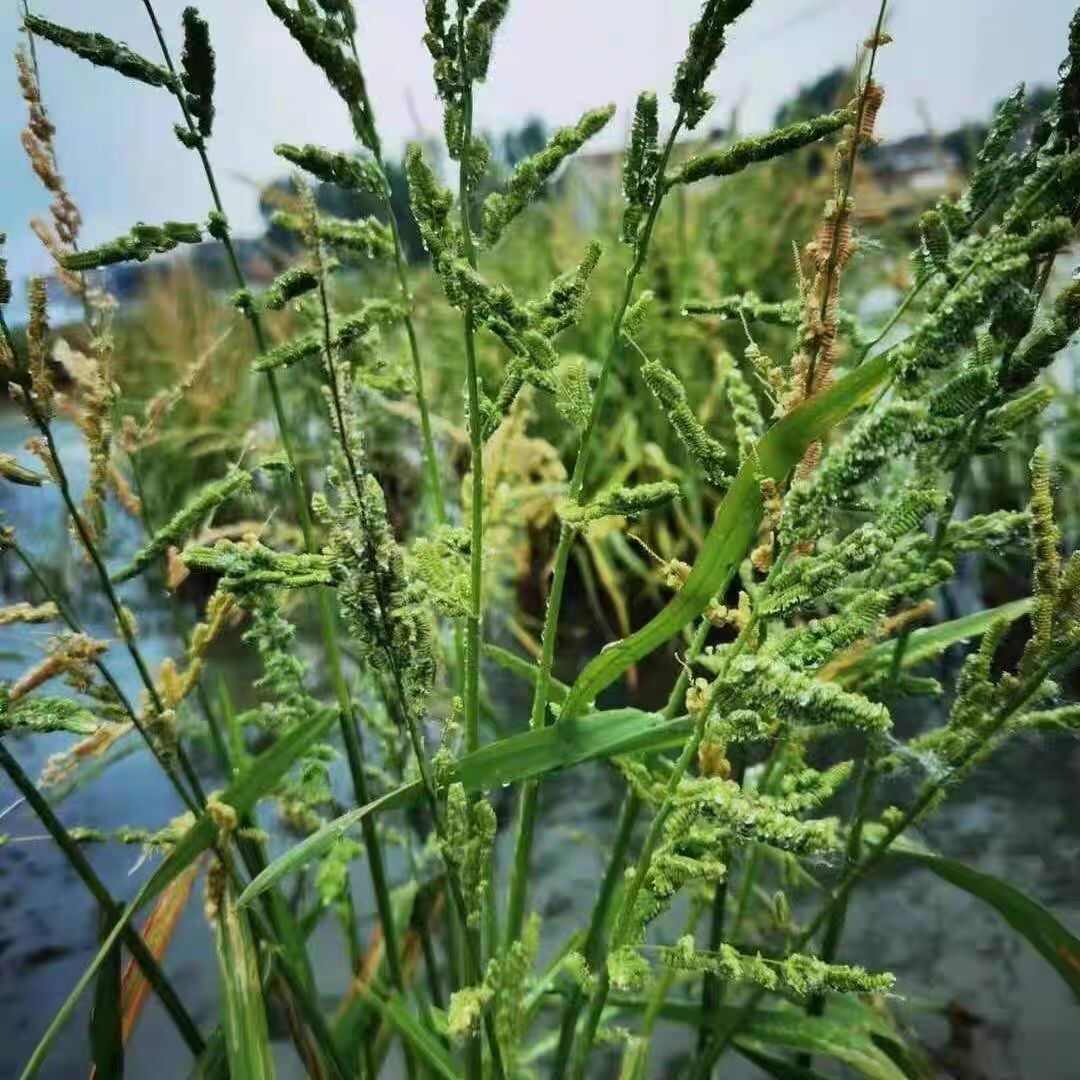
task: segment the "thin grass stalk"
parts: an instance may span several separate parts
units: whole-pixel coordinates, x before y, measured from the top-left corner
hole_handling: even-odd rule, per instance
[[[643,807],[642,801],[632,789],[627,787],[623,800],[609,858],[591,914],[589,927],[582,951],[591,971],[603,961],[603,944],[610,910],[617,886],[623,875],[624,865],[631,838]],[[559,1039],[552,1071],[552,1080],[564,1080],[581,1011],[585,1003],[585,994],[576,986],[567,1001],[561,1018]],[[687,662],[681,669],[662,715],[665,720],[673,719],[683,704],[690,679],[690,665],[704,647],[710,628],[708,621],[702,618],[687,651]]]
[[[609,992],[610,978],[605,955],[624,945],[631,930],[636,900],[645,881],[655,850],[661,839],[663,827],[674,805],[674,797],[696,754],[704,734],[706,722],[715,704],[715,692],[706,707],[702,709],[695,726],[669,776],[663,798],[650,823],[643,846],[623,895],[613,931],[604,957],[595,974],[596,986],[591,998],[583,1029],[577,1039],[571,1061],[571,1080],[584,1080],[592,1047]],[[733,661],[741,652],[757,625],[757,616],[753,613],[725,655],[724,670],[719,673],[721,677]]]
[[[483,463],[483,434],[481,422],[479,380],[475,344],[475,320],[471,302],[466,302],[463,312],[463,328],[466,359],[466,383],[471,472],[469,613],[466,620],[464,693],[465,743],[466,753],[479,749],[480,690],[479,685],[481,624],[483,609],[484,478]],[[459,163],[459,212],[465,258],[475,271],[477,265],[477,254],[472,235],[468,178],[473,116],[473,94],[465,53],[464,4],[458,3],[457,10],[459,54],[458,61],[464,78],[462,151]],[[469,927],[466,923],[462,929],[467,943],[465,979],[469,985],[479,985],[482,978],[482,936],[480,928]],[[468,1039],[465,1051],[466,1077],[470,1080],[480,1080],[483,1073],[482,1046],[478,1032]],[[485,1020],[491,1024],[490,1012],[485,1011]],[[493,1036],[492,1045],[497,1051],[497,1038]]]
[[[579,500],[586,479],[589,456],[611,369],[621,350],[622,326],[631,301],[636,280],[645,263],[652,234],[666,190],[663,184],[658,183],[634,261],[627,273],[626,284],[612,323],[611,342],[597,382],[587,423],[582,435],[569,486],[569,499]],[[541,654],[530,714],[530,727],[546,725],[552,672],[562,601],[571,551],[577,531],[565,522],[561,526],[541,638]],[[528,781],[523,786],[519,802],[504,940],[508,944],[520,937],[524,919],[536,822],[539,781]],[[659,160],[658,175],[663,175],[685,118],[685,111],[681,106]]]
[[[726,913],[729,891],[729,874],[725,871],[724,879],[714,886],[710,909],[708,949],[712,952],[718,952],[725,936]],[[697,1053],[702,1052],[708,1039],[708,1026],[707,1019],[723,1002],[724,988],[722,979],[714,972],[706,972],[703,978],[701,992],[702,1024],[698,1030]],[[746,762],[745,749],[738,748],[731,756],[738,755],[737,761],[733,762],[732,779],[743,786]],[[729,862],[732,849],[730,844],[724,846],[724,859]]]
[[[22,769],[17,760],[0,739],[0,765],[38,817],[88,891],[111,922],[119,918],[123,909],[115,900],[86,857],[35,785]],[[123,941],[172,1020],[186,1045],[196,1057],[205,1049],[205,1042],[182,1001],[138,931],[127,923],[122,934]]]

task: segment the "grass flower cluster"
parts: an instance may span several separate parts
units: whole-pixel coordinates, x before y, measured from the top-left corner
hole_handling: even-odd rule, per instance
[[[1037,438],[1051,396],[1041,378],[1080,327],[1080,285],[1059,283],[1080,216],[1080,12],[1048,108],[1027,128],[1022,87],[1000,106],[965,191],[924,209],[901,294],[887,319],[866,321],[851,287],[874,259],[858,210],[862,169],[886,95],[874,72],[888,38],[884,0],[853,76],[851,101],[762,135],[686,145],[713,105],[707,84],[750,0],[705,0],[662,110],[659,91],[643,90],[632,109],[617,220],[531,278],[519,269],[550,181],[613,121],[614,104],[592,108],[501,177],[474,119],[511,0],[425,0],[426,42],[443,111],[450,188],[430,147],[409,146],[403,172],[431,271],[411,268],[361,53],[368,45],[350,0],[266,0],[350,120],[358,149],[280,142],[275,151],[296,173],[274,220],[296,258],[262,289],[246,279],[214,173],[214,28],[192,7],[170,28],[144,0],[160,56],[26,13],[17,77],[30,114],[24,144],[52,200],[52,221],[35,225],[83,313],[82,353],[51,328],[44,280],[31,280],[25,333],[0,318],[3,377],[28,426],[33,464],[3,455],[0,483],[59,490],[84,578],[116,623],[113,641],[94,639],[15,530],[0,533],[2,557],[20,565],[29,593],[0,612],[0,623],[48,626],[44,659],[0,690],[0,765],[101,911],[102,942],[24,1066],[24,1080],[47,1072],[50,1052],[83,994],[94,996],[87,1054],[99,1077],[118,1077],[143,1002],[155,994],[192,1055],[192,1076],[272,1077],[271,1033],[288,1041],[303,1070],[315,1077],[574,1078],[608,1075],[613,1051],[627,1080],[662,1074],[651,1041],[661,1020],[683,1032],[683,1077],[705,1080],[738,1052],[772,1076],[809,1077],[829,1058],[876,1079],[927,1076],[920,1050],[888,1013],[903,984],[843,947],[845,919],[866,877],[892,857],[916,858],[999,909],[1080,995],[1080,940],[1012,883],[977,876],[920,845],[917,830],[973,771],[1019,736],[1080,729],[1080,713],[1056,681],[1080,651],[1080,558],[1058,525],[1053,454],[1034,449],[1027,506],[962,516],[974,468]],[[206,186],[206,221],[141,224],[97,248],[79,246],[80,214],[61,176],[35,57],[61,62],[50,46],[176,103],[178,137]],[[100,270],[205,243],[220,245],[230,277],[212,341],[180,352],[169,385],[142,400],[120,361],[124,331]],[[555,941],[532,911],[544,780],[589,762],[605,762],[624,796],[593,904],[568,940]],[[822,198],[801,212],[802,244],[777,258],[768,299],[722,251],[673,247],[669,219],[705,214],[717,192],[759,190],[758,170],[810,185]],[[228,338],[233,406],[249,426],[269,417],[274,432],[228,448],[179,498],[149,466],[158,442],[190,425],[184,409]],[[115,747],[136,744],[158,765],[182,813],[111,834],[68,819],[57,790],[94,765],[105,788]],[[933,601],[960,563],[1026,547],[1032,568],[1030,598],[938,622]],[[198,878],[205,880],[206,963],[220,972],[220,1015],[200,1024],[168,960],[169,932]],[[123,592],[138,577],[161,584],[175,607],[183,651],[152,667]],[[580,662],[568,648],[565,602],[577,579],[611,596],[623,634]],[[250,708],[206,688],[213,643],[238,632],[260,666]],[[112,896],[86,852],[104,843],[143,843],[153,867],[127,899]],[[543,536],[539,638],[516,624],[508,581],[533,565],[520,537]],[[324,919],[339,927],[349,958],[349,988],[331,1004],[309,941]],[[56,426],[74,419],[90,454],[89,490],[76,497]],[[403,514],[383,433],[417,446],[420,465]],[[637,669],[675,651],[679,658],[661,704],[634,699]],[[905,738],[893,729],[898,706],[941,698],[943,723]],[[36,778],[19,763],[24,739],[63,735],[71,741]],[[506,715],[486,687],[493,674],[519,680],[532,698],[527,716]],[[323,188],[370,200],[379,213],[355,221],[323,211]],[[620,595],[612,551],[653,599],[641,620]],[[970,649],[953,686],[929,677],[924,665],[965,642]],[[115,515],[133,517],[144,535],[130,551],[113,542]],[[193,627],[181,587],[192,575],[207,588]],[[496,860],[501,809],[512,816],[510,860]],[[747,235],[740,250],[775,260],[771,236]],[[509,624],[529,655],[493,640]],[[13,298],[6,264],[0,262],[0,310]],[[122,690],[120,664],[138,675],[137,698]],[[343,760],[349,796],[335,795],[336,761]],[[359,927],[373,916],[379,930],[365,946]],[[442,406],[464,400],[462,424]]]

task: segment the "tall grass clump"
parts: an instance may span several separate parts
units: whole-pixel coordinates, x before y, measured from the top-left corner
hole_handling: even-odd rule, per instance
[[[115,625],[114,641],[90,636],[73,603],[10,527],[0,545],[31,590],[0,621],[52,624],[43,660],[0,691],[0,764],[101,911],[102,941],[24,1067],[37,1076],[83,994],[94,996],[87,1055],[99,1075],[121,1076],[125,1047],[147,994],[156,994],[192,1055],[192,1076],[273,1076],[272,1032],[283,1031],[310,1076],[607,1076],[613,1048],[628,1079],[661,1074],[651,1041],[660,1020],[682,1030],[683,1077],[710,1078],[733,1050],[773,1076],[811,1077],[828,1058],[877,1079],[926,1075],[919,1047],[892,1018],[889,1001],[905,987],[844,947],[845,920],[863,882],[886,861],[915,860],[996,907],[1080,995],[1080,941],[1018,886],[939,856],[919,840],[919,828],[976,769],[1019,737],[1080,726],[1057,680],[1080,648],[1080,555],[1066,556],[1055,514],[1055,458],[1038,432],[1052,394],[1040,378],[1080,326],[1080,284],[1061,278],[1080,218],[1080,13],[1074,18],[1053,101],[1031,131],[1022,128],[1024,88],[1001,104],[965,191],[924,210],[904,292],[888,317],[869,325],[855,300],[876,272],[857,209],[861,163],[887,95],[874,72],[888,38],[884,0],[853,76],[851,101],[761,135],[702,140],[711,76],[750,0],[706,0],[665,96],[646,88],[632,105],[619,215],[541,273],[527,256],[548,182],[611,122],[617,106],[604,103],[569,121],[497,183],[475,116],[510,0],[425,0],[426,33],[453,187],[428,146],[404,154],[411,205],[431,266],[409,266],[363,54],[369,47],[349,0],[266,0],[353,126],[355,148],[313,146],[287,130],[275,149],[294,177],[274,220],[300,254],[262,289],[246,277],[213,168],[216,59],[209,24],[193,7],[171,28],[143,1],[160,55],[26,13],[17,75],[30,118],[23,142],[53,204],[36,229],[83,317],[62,336],[50,329],[45,280],[30,279],[25,332],[0,321],[5,380],[28,425],[30,459],[0,458],[5,483],[59,489],[85,589],[100,597]],[[168,94],[208,203],[205,221],[142,223],[96,248],[79,245],[80,213],[62,175],[37,67],[47,43],[132,82],[132,93]],[[544,780],[588,762],[605,762],[622,787],[622,805],[594,902],[568,940],[555,941],[533,909]],[[224,253],[230,295],[181,312],[156,295],[158,381],[127,361],[137,335],[106,292],[103,270],[209,241]],[[739,237],[782,294],[761,297],[726,251],[687,247],[687,230],[718,197],[770,209],[764,174],[823,193],[791,218],[807,229],[791,258],[760,254],[772,235]],[[182,813],[107,835],[66,819],[57,788],[96,764],[103,793],[114,748],[128,742],[154,758]],[[568,592],[595,573],[616,598],[604,537],[651,583],[653,613],[592,655],[580,658],[565,627]],[[1026,545],[1032,571],[1029,597],[946,621],[934,619],[935,597],[966,562]],[[168,932],[201,875],[221,1012],[202,1024],[167,961]],[[542,557],[542,617],[531,657],[500,646],[493,629],[516,623],[511,589],[525,522]],[[1027,508],[963,515],[980,464],[1031,442]],[[180,655],[151,665],[124,592],[140,577],[166,589],[183,645]],[[111,894],[85,852],[90,841],[144,843],[154,866],[127,900]],[[342,933],[350,978],[336,1001],[314,959],[310,935],[326,919]],[[214,644],[239,631],[260,669],[251,706],[227,667],[209,682]],[[634,698],[636,672],[669,651],[679,659],[660,706]],[[353,221],[324,214],[314,184],[373,199],[381,214]],[[77,493],[55,431],[74,421],[89,451],[89,484]],[[382,433],[419,455],[419,487],[402,501]],[[912,701],[939,702],[941,723],[902,738],[892,714]],[[24,738],[71,737],[38,778],[19,764]],[[486,686],[495,671],[528,686],[528,717],[512,715]],[[970,651],[948,686],[927,674],[926,663],[967,642]],[[648,433],[648,452],[612,440],[621,416]],[[335,797],[330,765],[342,753],[350,789],[345,806]],[[512,824],[507,864],[494,859],[501,812]],[[114,539],[116,514],[138,523],[138,545]],[[171,443],[189,463],[181,474],[160,465]],[[188,581],[204,585],[193,623]],[[799,151],[815,146],[817,180]],[[13,287],[0,263],[0,305]],[[529,432],[543,414],[550,440]]]

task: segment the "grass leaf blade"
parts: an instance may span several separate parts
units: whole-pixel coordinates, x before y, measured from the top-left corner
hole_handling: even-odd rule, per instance
[[[886,381],[891,369],[886,353],[864,363],[828,389],[811,398],[770,429],[757,446],[756,455],[746,460],[717,510],[710,529],[689,577],[665,608],[637,632],[603,650],[587,664],[574,683],[563,706],[560,723],[580,714],[599,693],[637,662],[670,639],[704,611],[711,600],[727,586],[754,539],[763,512],[759,481],[766,476],[782,482],[802,457],[809,445],[829,431]]]
[[[256,952],[246,912],[237,908],[231,887],[224,885],[215,922],[215,937],[223,999],[223,1020],[230,1075],[235,1080],[273,1080],[275,1072],[269,1041],[269,1036]]]
[[[93,1066],[91,1076],[97,1080],[121,1080],[124,1072],[123,1020],[122,999],[122,956],[119,941],[108,952],[97,977],[93,1004],[90,1016],[90,1043]],[[110,926],[106,920],[104,926]]]
[[[421,1025],[404,1004],[398,996],[386,996],[373,989],[361,986],[358,991],[385,1019],[436,1075],[448,1080],[461,1080],[448,1053],[435,1036]]]
[[[1001,879],[974,869],[959,861],[947,858],[903,840],[892,844],[888,857],[894,861],[914,862],[925,867],[949,883],[965,891],[997,910],[1007,922],[1037,950],[1058,973],[1080,1002],[1080,939],[1072,933],[1047,909],[1014,886]]]

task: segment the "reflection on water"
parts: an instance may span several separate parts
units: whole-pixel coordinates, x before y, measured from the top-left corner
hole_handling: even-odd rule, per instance
[[[877,876],[852,906],[843,957],[897,973],[899,993],[913,1001],[955,999],[986,1021],[974,1029],[975,1057],[965,1077],[984,1075],[990,1080],[1075,1080],[1077,1006],[1055,972],[992,911],[921,869]],[[1010,876],[1073,928],[1080,929],[1080,833],[1080,749],[1074,741],[1062,737],[1013,745],[955,796],[927,833],[931,844],[990,873]],[[94,952],[97,920],[92,904],[50,841],[35,839],[42,829],[25,806],[15,806],[0,821],[0,833],[19,838],[0,849],[0,1077],[15,1074]],[[606,767],[590,765],[551,779],[542,787],[542,826],[537,833],[533,903],[543,916],[547,947],[581,927],[605,862],[622,787]],[[135,752],[65,799],[57,809],[65,823],[107,828],[134,823],[161,827],[180,810],[176,799],[147,755]],[[111,620],[83,565],[72,560],[57,492],[35,491],[6,484],[0,487],[0,510],[34,556],[62,576],[90,633],[112,638]],[[165,966],[198,1022],[208,1030],[217,1012],[216,966],[198,898],[184,915]],[[167,1018],[151,999],[128,1056],[129,1076],[183,1076],[189,1059]],[[142,647],[152,665],[177,648],[172,621],[161,598],[136,581],[123,594],[137,612]],[[128,899],[147,872],[136,849],[101,844],[88,852],[115,897]],[[315,966],[326,1001],[332,1001],[346,986],[345,954],[332,919],[314,937]],[[50,1056],[46,1077],[86,1075],[86,997]],[[12,679],[37,658],[48,627],[11,627],[0,630],[0,678]],[[14,740],[12,747],[29,773],[36,775],[48,755],[71,741],[66,735]],[[684,1032],[660,1028],[653,1058],[658,1075],[668,1074],[687,1045]],[[61,450],[77,484],[86,476],[85,454],[73,430],[60,426]],[[11,411],[0,413],[0,451],[16,452],[26,435],[21,420]],[[510,716],[528,714],[521,686],[510,683],[497,691]],[[23,598],[24,581],[11,563],[0,565],[6,601]],[[109,662],[131,697],[139,697],[136,675],[118,650]],[[131,552],[136,528],[118,518],[115,552]],[[277,1054],[282,1077],[302,1075],[283,1037]],[[923,1018],[918,1025],[933,1045],[946,1041],[944,1021]],[[724,1070],[725,1079],[756,1075],[749,1066],[733,1061]],[[507,827],[499,840],[500,864],[507,865],[512,841]],[[0,813],[12,804],[11,788],[0,779]],[[370,897],[361,861],[355,868],[361,895]],[[507,801],[499,818],[509,824],[512,809]],[[600,1057],[594,1075],[609,1075]]]

